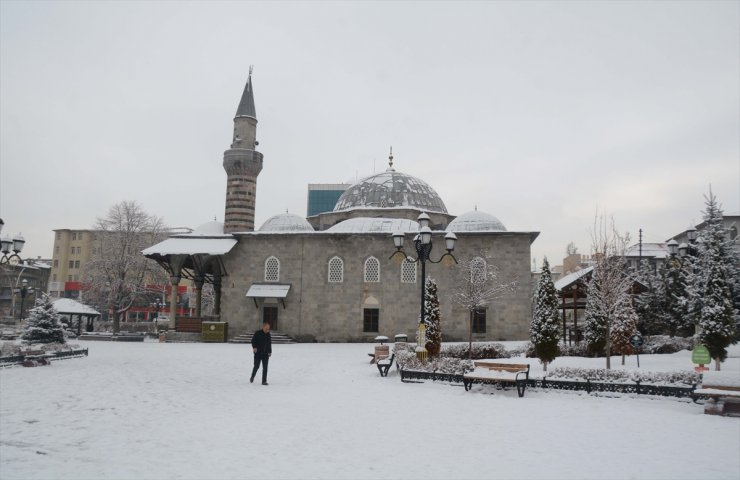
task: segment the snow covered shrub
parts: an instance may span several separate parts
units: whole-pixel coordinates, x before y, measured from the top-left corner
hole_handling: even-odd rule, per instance
[[[43,294],[43,296],[36,301],[36,306],[30,310],[28,318],[21,337],[22,340],[29,343],[65,343],[64,329],[60,321],[60,316],[54,307],[50,298],[47,294]]]
[[[695,339],[692,337],[671,337],[667,335],[644,336],[644,343],[640,349],[640,353],[645,354],[668,354],[675,353],[682,350],[692,350],[695,344]]]
[[[441,355],[446,357],[463,358],[468,358],[471,352],[470,359],[483,359],[510,358],[510,354],[503,345],[496,343],[481,342],[472,344],[472,353],[467,344],[446,345],[441,351]]]
[[[699,374],[692,371],[656,372],[644,371],[636,371],[597,369],[593,369],[570,367],[560,367],[552,370],[546,378],[556,379],[584,381],[588,380],[590,381],[610,383],[620,383],[637,382],[656,385],[692,385],[698,382],[699,378]]]
[[[2,341],[0,344],[0,357],[8,357],[15,356],[19,355],[21,350],[20,345],[12,341]]]

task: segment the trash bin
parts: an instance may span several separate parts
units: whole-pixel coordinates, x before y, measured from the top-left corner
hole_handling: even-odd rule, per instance
[[[227,341],[228,335],[228,322],[207,322],[203,321],[201,327],[202,342],[218,342],[223,343]]]
[[[390,356],[389,350],[389,346],[387,345],[377,345],[379,346],[375,346],[375,359],[376,363],[377,361]]]
[[[396,334],[394,338],[395,342],[408,342],[408,335],[404,334]]]

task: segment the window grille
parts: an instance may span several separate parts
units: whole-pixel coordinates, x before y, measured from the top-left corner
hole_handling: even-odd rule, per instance
[[[486,278],[486,262],[484,258],[480,257],[476,257],[471,260],[470,265],[471,282],[476,283],[481,283],[485,282]]]
[[[265,261],[265,282],[275,282],[279,281],[280,265],[279,261],[276,257],[272,256]]]
[[[328,282],[333,283],[339,283],[343,282],[343,260],[336,256],[329,260],[328,267]]]
[[[364,274],[364,282],[369,283],[375,283],[380,282],[380,265],[378,259],[374,257],[370,257],[365,261]]]
[[[416,283],[417,271],[417,265],[415,262],[411,262],[404,260],[401,266],[401,283]]]

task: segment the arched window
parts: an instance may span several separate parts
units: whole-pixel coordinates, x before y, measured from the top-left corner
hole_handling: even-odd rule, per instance
[[[370,257],[365,261],[364,270],[364,282],[369,283],[375,283],[380,282],[380,265],[378,259],[374,257]]]
[[[404,260],[401,266],[401,283],[416,283],[417,270],[417,266],[416,262],[410,262],[404,259]]]
[[[476,283],[481,283],[485,282],[486,278],[486,271],[487,267],[485,259],[481,257],[476,257],[471,260],[470,264],[470,268],[471,282]]]
[[[265,262],[265,273],[264,277],[266,282],[278,282],[280,273],[280,263],[278,259],[274,256],[270,256]]]
[[[339,283],[343,282],[343,260],[336,256],[329,260],[328,267],[328,283]]]

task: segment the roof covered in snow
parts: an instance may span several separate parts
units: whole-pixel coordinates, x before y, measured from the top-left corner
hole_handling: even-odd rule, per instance
[[[493,231],[498,231],[505,232],[506,228],[501,221],[492,215],[485,212],[480,211],[476,210],[464,213],[456,218],[448,224],[446,230],[452,232],[470,232]]]
[[[574,283],[583,277],[589,274],[593,271],[594,267],[592,266],[577,271],[569,274],[563,277],[554,283],[554,285],[557,290],[561,290],[566,287]]]
[[[271,217],[263,223],[263,225],[259,228],[259,232],[280,232],[284,233],[297,232],[310,232],[315,230],[306,219],[294,214],[285,213]]]
[[[393,207],[409,207],[431,212],[437,212],[448,213],[444,203],[435,190],[422,180],[412,176],[397,171],[390,166],[386,171],[366,177],[346,190],[340,197],[335,206],[334,211],[349,210],[362,207],[384,208]]]
[[[204,224],[195,229],[192,233],[173,236],[153,246],[146,249],[142,252],[145,256],[154,255],[174,255],[178,254],[193,255],[198,254],[221,255],[227,253],[236,245],[237,241],[231,234],[225,234],[223,231],[223,223],[215,221]]]
[[[418,223],[412,220],[395,218],[377,218],[359,217],[343,221],[327,229],[326,232],[331,233],[386,233],[391,234],[399,231],[406,233],[417,233],[420,227]]]
[[[663,259],[669,256],[668,248],[666,243],[642,243],[642,256]],[[630,257],[640,257],[640,246],[638,243],[627,248],[625,252],[625,256]]]
[[[78,314],[92,316],[102,315],[94,309],[84,304],[69,298],[61,298],[53,301],[53,306],[60,314],[71,314],[75,315]]]

